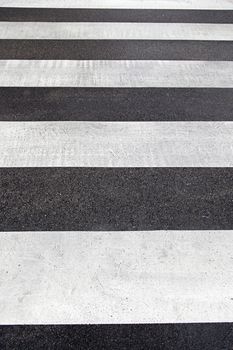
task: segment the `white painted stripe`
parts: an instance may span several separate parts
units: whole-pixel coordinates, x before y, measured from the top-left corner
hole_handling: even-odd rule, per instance
[[[64,39],[62,40],[71,39],[81,40],[84,39],[104,39],[112,40],[116,39],[123,40],[182,40],[210,40],[233,41],[233,24],[207,24],[185,23],[100,23],[70,23],[48,22],[0,22],[0,39]]]
[[[233,231],[154,231],[142,232],[13,232],[0,234],[0,286],[1,324],[78,324],[139,323],[213,322],[233,322],[233,257]]]
[[[29,0],[0,0],[0,7],[26,7],[49,8],[99,8],[103,9],[107,8],[114,9],[120,8],[125,9],[193,9],[200,9],[233,10],[233,0]]]
[[[153,60],[143,61],[137,61],[129,60],[117,61],[95,60],[93,61],[83,60],[78,61],[66,60],[0,60],[0,86],[5,87],[9,86],[22,87],[123,87],[208,87],[233,88],[233,61],[227,61],[157,61]]]
[[[127,122],[61,122],[0,122],[0,167],[94,167],[233,167],[233,149],[232,144],[233,122]]]

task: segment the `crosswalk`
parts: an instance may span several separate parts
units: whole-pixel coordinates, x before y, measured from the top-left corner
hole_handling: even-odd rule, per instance
[[[233,0],[227,0],[10,0],[0,0],[0,289],[0,349],[81,349],[232,350],[233,342],[233,145]]]

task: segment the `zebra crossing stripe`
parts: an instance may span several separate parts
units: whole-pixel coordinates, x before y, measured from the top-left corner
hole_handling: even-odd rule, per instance
[[[233,41],[233,24],[209,24],[203,23],[199,24],[193,23],[102,23],[98,22],[94,23],[90,23],[86,22],[82,23],[74,23],[38,22],[0,22],[0,39],[44,39],[69,40],[73,39],[80,40],[95,40],[99,39],[110,40],[201,40],[224,41]]]
[[[11,0],[11,3],[7,0],[0,0],[0,7],[4,7],[43,8],[87,8],[93,9],[100,8],[104,9],[108,8],[115,9],[173,9],[199,9],[204,10],[208,9],[213,10],[233,10],[233,5],[232,0],[164,0],[96,0],[30,0],[30,3],[26,0]]]

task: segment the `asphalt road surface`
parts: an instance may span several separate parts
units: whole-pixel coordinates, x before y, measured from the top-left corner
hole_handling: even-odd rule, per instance
[[[233,41],[233,0],[0,0],[0,349],[5,350],[106,350],[233,350]]]

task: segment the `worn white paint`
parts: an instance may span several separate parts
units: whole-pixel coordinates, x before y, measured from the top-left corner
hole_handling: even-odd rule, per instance
[[[38,22],[0,22],[0,39],[48,39],[65,40],[69,39],[84,40],[95,39],[112,40],[116,39],[123,40],[182,40],[192,40],[233,41],[233,24],[207,24],[185,23],[103,23],[99,22],[95,23],[78,23]]]
[[[0,324],[32,324],[141,323],[211,322],[233,322],[233,231],[166,231],[140,232],[16,232],[0,233]]]
[[[104,9],[105,8],[140,9],[208,9],[233,10],[233,0],[0,0],[0,6],[5,7],[26,7],[49,8],[100,8]]]
[[[0,167],[66,167],[70,166],[77,167],[233,167],[233,122],[227,122],[106,122],[81,122],[69,121],[59,122],[0,122]]]
[[[68,60],[0,60],[0,86],[30,87],[51,87],[55,86],[68,87],[210,87],[233,88],[233,61],[165,61],[145,60],[147,61],[127,60],[118,61],[110,60],[96,60],[92,61],[86,60],[80,60],[76,61]]]

